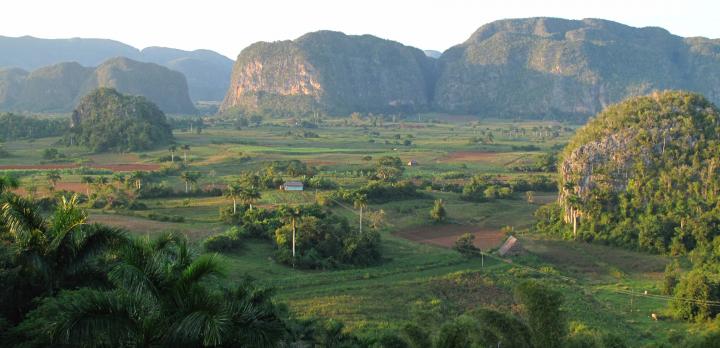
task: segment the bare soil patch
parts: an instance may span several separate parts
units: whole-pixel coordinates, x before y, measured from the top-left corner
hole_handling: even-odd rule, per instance
[[[456,225],[429,225],[406,229],[395,233],[396,235],[409,240],[445,247],[452,247],[459,236],[465,233],[472,233],[475,237],[474,245],[482,250],[488,250],[499,246],[504,240],[505,236],[501,231],[493,229],[483,228],[467,225]]]
[[[161,169],[161,164],[89,164],[84,167],[110,170],[114,172],[145,171],[155,171]],[[1,165],[0,170],[55,170],[79,168],[81,166],[77,164],[43,164],[41,165]]]

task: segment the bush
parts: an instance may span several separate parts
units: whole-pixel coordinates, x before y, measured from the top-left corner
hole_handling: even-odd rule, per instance
[[[158,221],[167,222],[181,223],[185,222],[185,218],[182,216],[170,216],[162,215],[154,213],[150,213],[148,216],[149,219]]]
[[[707,301],[716,301],[720,300],[720,277],[717,273],[701,268],[696,268],[691,271],[680,281],[675,290],[675,300],[670,304],[674,314],[677,318],[687,320],[702,321],[714,317],[720,312],[720,308],[707,303]],[[690,299],[695,301],[686,301]]]
[[[248,236],[245,230],[237,227],[233,227],[221,234],[209,237],[203,242],[204,249],[209,252],[225,252],[234,251],[238,249],[242,246],[243,240]]]
[[[445,209],[445,204],[443,200],[441,199],[437,199],[439,200],[435,200],[434,205],[430,212],[430,217],[433,221],[438,222],[444,221],[447,217],[447,213]]]
[[[457,251],[464,255],[468,256],[472,256],[476,255],[479,250],[478,248],[474,246],[475,235],[471,233],[465,233],[459,237],[455,242],[453,248]]]

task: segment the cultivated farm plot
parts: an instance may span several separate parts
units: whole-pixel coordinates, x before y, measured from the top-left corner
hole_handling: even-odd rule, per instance
[[[195,241],[201,240],[206,237],[220,232],[225,228],[217,224],[197,224],[177,223],[156,221],[138,217],[127,216],[115,214],[91,213],[87,222],[95,223],[99,223],[124,229],[135,235],[153,237],[165,232],[170,232],[179,233],[188,237],[188,239]]]
[[[503,241],[505,236],[502,232],[498,230],[479,228],[475,226],[454,224],[450,225],[433,225],[431,224],[402,230],[395,233],[398,236],[409,240],[448,248],[453,246],[458,237],[465,233],[470,233],[475,236],[474,245],[482,250],[489,250],[498,247]]]

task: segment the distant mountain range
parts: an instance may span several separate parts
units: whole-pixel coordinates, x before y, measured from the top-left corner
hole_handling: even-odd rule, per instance
[[[182,73],[155,64],[135,61],[128,58],[121,57],[110,59],[100,64],[95,68],[83,66],[77,62],[56,64],[44,67],[28,72],[18,68],[0,69],[0,110],[27,112],[70,112],[83,96],[99,87],[112,87],[125,94],[145,96],[162,110],[167,113],[191,114],[197,112],[190,98],[186,80]]]
[[[604,107],[627,97],[665,89],[683,89],[704,94],[711,101],[720,104],[720,39],[684,38],[655,27],[637,28],[601,19],[568,20],[553,18],[528,18],[496,21],[482,26],[464,42],[443,52],[425,51],[368,35],[355,36],[331,31],[308,33],[295,40],[256,43],[242,50],[234,64],[227,58],[211,51],[200,50],[191,52],[152,46],[141,51],[116,41],[93,39],[48,40],[28,37],[14,38],[0,37],[0,69],[0,108],[20,110],[65,110],[90,86],[116,87],[123,93],[141,93],[158,104],[166,112],[184,112],[191,110],[181,91],[183,82],[176,76],[131,60],[155,63],[185,74],[191,100],[223,100],[220,111],[263,112],[280,115],[317,112],[345,115],[354,111],[380,114],[432,111],[493,117],[552,118],[582,118],[596,113]],[[118,55],[133,59],[109,64],[113,68],[95,67]]]
[[[183,73],[186,77],[190,95],[193,101],[218,101],[222,100],[228,88],[233,63],[231,59],[212,51],[207,50],[185,51],[176,49],[159,47],[150,47],[140,50],[120,42],[106,39],[43,39],[26,36],[17,38],[0,36],[0,68],[18,68],[29,71],[61,63],[75,62],[87,67],[95,67],[112,58],[123,57],[138,61],[155,63]]]
[[[230,87],[220,110],[244,109],[277,112],[319,110],[339,114],[349,111],[378,112],[435,111],[496,117],[540,117],[551,118],[582,117],[596,113],[605,106],[627,97],[664,89],[684,89],[701,93],[716,103],[720,103],[720,40],[678,37],[660,28],[636,28],[609,21],[596,19],[570,20],[551,18],[530,18],[497,21],[480,27],[468,40],[443,52],[437,59],[428,57],[436,54],[367,35],[355,36],[323,31],[304,35],[296,40],[254,44],[243,50],[236,61]]]

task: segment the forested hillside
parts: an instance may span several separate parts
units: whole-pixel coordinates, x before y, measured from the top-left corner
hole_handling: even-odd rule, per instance
[[[83,97],[73,113],[71,126],[69,132],[66,136],[66,144],[71,145],[83,145],[95,151],[135,151],[148,149],[171,142],[173,138],[171,130],[164,113],[154,104],[143,97],[122,95],[113,89],[105,88],[100,88]]]

